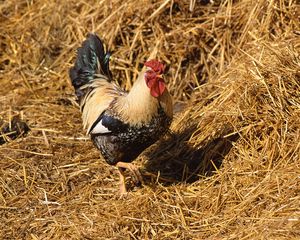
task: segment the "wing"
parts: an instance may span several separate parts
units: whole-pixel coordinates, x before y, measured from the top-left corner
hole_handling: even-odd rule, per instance
[[[82,116],[84,128],[86,128],[88,133],[104,133],[110,131],[105,128],[107,127],[102,126],[102,121],[101,120],[104,115],[104,113],[109,107],[112,102],[117,98],[117,97],[128,94],[119,87],[119,86],[111,82],[109,82],[105,79],[96,79],[91,83],[82,87],[83,90],[87,89],[85,96],[81,102],[81,106]]]
[[[110,111],[104,111],[94,124],[91,129],[91,134],[99,135],[116,134],[122,132],[126,132],[129,127],[130,127],[129,124],[127,124],[123,122],[115,116],[113,116],[108,112]]]

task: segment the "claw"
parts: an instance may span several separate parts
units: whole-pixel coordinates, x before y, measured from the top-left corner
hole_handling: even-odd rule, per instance
[[[138,182],[143,183],[143,179],[141,174],[138,168],[138,167],[131,163],[122,162],[118,162],[116,165],[118,168],[120,173],[121,173],[122,177],[123,177],[124,184],[125,186],[125,179],[123,173],[123,171],[122,174],[121,171],[122,171],[124,170],[122,169],[127,169],[132,173],[134,177],[136,182],[138,183],[140,183]]]

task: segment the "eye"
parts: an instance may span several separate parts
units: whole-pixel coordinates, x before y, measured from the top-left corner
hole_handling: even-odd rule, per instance
[[[145,74],[145,80],[148,87],[151,87],[155,81],[156,79],[157,74],[152,70],[147,70]]]
[[[156,71],[160,74],[162,74],[164,72],[165,68],[165,66],[161,63],[159,61],[159,65],[157,70],[159,71]]]
[[[147,70],[145,74],[145,78],[147,79],[151,79],[156,78],[156,74],[157,75],[153,70]]]

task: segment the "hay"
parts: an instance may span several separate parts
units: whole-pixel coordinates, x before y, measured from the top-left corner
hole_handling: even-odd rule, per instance
[[[277,0],[273,1],[177,1],[173,0],[155,1],[41,1],[12,1],[0,2],[0,83],[0,116],[3,122],[9,122],[16,114],[29,125],[31,131],[27,136],[10,141],[0,146],[0,217],[0,235],[2,239],[231,239],[299,239],[300,189],[299,183],[300,123],[300,57],[299,24],[300,8],[296,1]],[[182,111],[176,115],[172,128],[172,133],[150,148],[136,161],[142,168],[145,178],[145,185],[137,188],[129,181],[130,193],[126,199],[117,199],[117,175],[114,169],[105,164],[82,130],[81,119],[68,78],[68,71],[74,58],[75,51],[88,32],[97,32],[113,52],[112,71],[122,86],[129,89],[132,85],[144,60],[152,53],[168,64],[167,80],[171,92]]]

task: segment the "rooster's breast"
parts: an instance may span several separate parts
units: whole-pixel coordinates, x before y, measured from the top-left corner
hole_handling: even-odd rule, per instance
[[[118,162],[131,162],[143,151],[158,140],[159,138],[167,132],[170,125],[172,119],[166,115],[163,111],[160,111],[159,114],[152,118],[152,119],[149,123],[138,126],[130,126],[130,124],[123,124],[122,128],[117,128],[123,131],[113,131],[107,134],[91,135],[92,140],[95,145],[100,151],[102,155],[109,165],[114,165]]]

